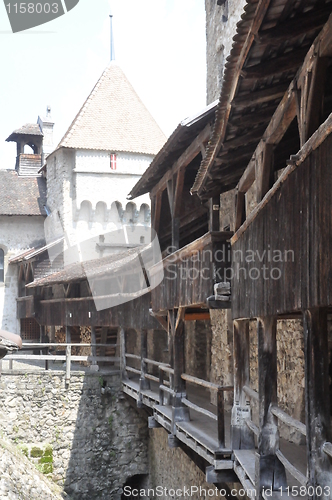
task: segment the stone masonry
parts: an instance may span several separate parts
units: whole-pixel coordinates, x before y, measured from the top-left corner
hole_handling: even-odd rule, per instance
[[[236,26],[243,12],[244,5],[246,4],[246,0],[228,0],[221,6],[217,5],[217,0],[205,0],[206,20],[207,59],[207,105],[219,98],[222,85],[225,64],[230,53],[232,45],[232,39],[236,32]]]
[[[17,444],[25,454],[32,458],[38,468],[65,490],[73,500],[120,500],[123,485],[131,476],[148,473],[147,435],[147,425],[124,398],[120,388],[120,380],[118,375],[108,375],[79,372],[72,373],[69,388],[66,387],[64,372],[31,372],[15,371],[2,373],[0,383],[0,430],[4,436]],[[101,394],[103,385],[105,390]]]

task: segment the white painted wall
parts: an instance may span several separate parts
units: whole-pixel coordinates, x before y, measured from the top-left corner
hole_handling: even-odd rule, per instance
[[[15,255],[30,248],[42,246],[45,240],[44,235],[44,217],[40,216],[0,216],[0,247],[4,250],[5,256],[5,279],[4,283],[0,283],[0,328],[19,334],[20,333],[19,322],[16,318],[16,298],[18,295],[18,286],[17,265],[8,265],[8,260]]]
[[[65,249],[78,243],[86,242],[79,250],[74,249],[71,255],[67,252],[65,256],[66,265],[79,260],[90,260],[123,250],[128,242],[130,245],[150,242],[150,200],[148,194],[140,197],[133,202],[127,201],[127,196],[151,162],[154,157],[147,155],[124,153],[117,153],[117,167],[114,172],[110,167],[110,153],[101,151],[81,150],[76,151],[63,148],[51,155],[47,160],[48,202],[48,206],[53,213],[52,218],[48,220],[48,227],[46,233],[49,242],[62,234],[66,233]],[[123,234],[123,224],[127,225],[127,236]]]

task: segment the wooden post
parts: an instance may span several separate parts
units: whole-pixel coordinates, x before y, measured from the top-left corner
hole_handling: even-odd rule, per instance
[[[159,404],[161,407],[164,403],[164,394],[162,389],[160,389],[160,386],[163,385],[163,379],[164,375],[162,370],[159,365]]]
[[[219,231],[220,225],[220,196],[215,196],[209,199],[209,230],[210,232],[215,231]]]
[[[332,491],[332,475],[331,460],[324,452],[322,448],[324,442],[332,440],[331,431],[330,403],[329,390],[329,369],[328,346],[327,315],[326,309],[319,308],[304,311],[304,336],[305,358],[305,389],[306,409],[307,447],[308,481],[308,486],[314,486],[314,499],[319,498],[316,490],[316,486],[327,487]]]
[[[129,378],[128,377],[126,370],[126,361],[125,352],[126,354],[125,347],[125,332],[122,326],[119,330],[120,350],[120,369],[122,376],[123,381],[124,380]]]
[[[251,413],[250,402],[242,388],[250,384],[250,360],[249,337],[249,320],[242,320],[238,321],[234,321],[233,332],[234,373],[234,402],[232,411],[231,428],[232,449],[255,449],[254,433],[245,424],[246,419],[251,419]]]
[[[65,327],[66,333],[66,343],[69,344],[71,343],[71,331],[69,326],[67,326]]]
[[[219,389],[218,388],[217,397],[217,419],[218,441],[218,447],[221,449],[225,448],[225,433],[224,412],[224,394],[223,390]]]
[[[277,357],[276,334],[276,317],[265,317],[263,318],[258,318],[257,324],[258,330],[258,365],[259,387],[259,416],[260,432],[258,446],[259,457],[256,466],[256,483],[258,490],[259,498],[263,498],[263,490],[267,488],[277,490],[281,487],[285,488],[287,485],[286,476],[284,467],[276,456],[276,452],[279,448],[279,436],[277,419],[270,411],[271,405],[277,405]]]
[[[173,310],[171,316],[170,314],[172,335],[174,342],[173,346],[174,350],[174,393],[172,409],[172,433],[175,434],[175,423],[181,421],[189,421],[189,409],[183,405],[182,398],[186,398],[186,390],[185,381],[180,377],[185,371],[184,341],[185,335],[184,322],[185,308],[181,307],[178,310],[175,321],[175,315]]]
[[[244,222],[246,218],[245,199],[245,193],[240,191],[239,190],[236,194],[235,199],[235,231],[237,231]]]
[[[96,357],[97,353],[96,340],[96,331],[94,326],[91,326],[91,353],[92,357]],[[95,365],[97,364],[97,361],[92,361],[92,364]]]
[[[145,361],[144,362],[144,358],[147,358],[147,330],[136,331],[138,335],[140,332],[141,342],[141,373],[139,382],[140,390],[149,390],[150,388],[150,382],[145,376],[147,372],[147,365]]]
[[[71,366],[71,345],[67,345],[66,348],[66,372],[65,381],[68,386],[70,382]]]
[[[264,148],[262,152],[256,157],[255,169],[256,185],[256,198],[258,203],[263,199],[265,195],[273,185],[273,166],[274,156],[273,151],[274,145],[266,143]]]

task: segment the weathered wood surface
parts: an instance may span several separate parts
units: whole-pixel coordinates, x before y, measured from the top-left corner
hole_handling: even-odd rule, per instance
[[[320,308],[305,311],[304,316],[304,339],[305,361],[305,388],[307,440],[308,485],[318,485],[332,487],[331,466],[331,459],[323,452],[323,446],[325,442],[331,442],[331,423],[330,408],[329,385],[329,360],[328,337],[327,309]],[[317,494],[313,498],[319,498]]]
[[[152,308],[154,312],[169,310],[179,307],[197,306],[202,307],[206,307],[206,299],[213,294],[213,288],[214,284],[221,281],[225,281],[224,276],[224,269],[230,267],[229,258],[229,240],[232,234],[231,232],[210,232],[174,253],[173,253],[151,269],[152,303]],[[154,277],[156,273],[160,272],[160,265],[163,265],[164,275],[164,279],[160,284],[154,288]]]
[[[260,432],[258,444],[258,448],[259,458],[256,465],[257,485],[260,499],[262,496],[262,490],[268,488],[275,490],[287,486],[286,477],[284,467],[276,457],[276,453],[279,448],[279,434],[277,420],[271,412],[271,405],[277,404],[277,356],[276,333],[276,317],[266,317],[257,319],[258,339],[258,374],[259,396],[259,420]]]
[[[251,412],[249,399],[243,388],[250,383],[250,357],[249,334],[249,323],[247,320],[234,322],[233,330],[233,345],[234,367],[234,402],[232,412],[232,428],[231,432],[232,438],[232,447],[235,449],[251,449],[255,447],[254,438],[253,434],[246,424],[246,420],[251,419]]]
[[[35,317],[34,298],[33,296],[28,296],[24,297],[21,297],[17,298],[17,319],[31,318]]]
[[[35,319],[42,325],[93,326],[104,326],[129,328],[160,329],[158,321],[149,314],[151,295],[148,293],[142,296],[114,307],[97,311],[95,305],[93,297],[85,297],[77,299],[62,299],[38,300],[38,296],[35,296]]]
[[[216,419],[217,408],[211,404],[208,392],[203,388],[195,386],[188,386],[187,391],[190,401],[186,403],[190,410],[190,422],[176,422],[176,434],[179,439],[214,466],[217,471],[233,467],[239,477],[244,470],[241,465],[236,468],[236,463],[242,462],[251,479],[245,483],[248,488],[253,488],[255,483],[255,450],[234,450],[234,454],[239,460],[234,463],[228,459],[217,460],[215,454],[219,452],[218,445]],[[156,420],[170,433],[172,416],[172,407],[158,404],[158,385],[153,383],[151,391],[143,391],[143,395],[149,396],[146,401],[158,416]],[[305,464],[303,458],[305,448],[282,440],[282,454],[289,463],[291,462],[298,472],[303,475],[305,471]],[[126,380],[123,387],[126,393],[138,399],[139,389],[138,380]],[[226,447],[225,451],[230,457],[230,414],[225,411],[225,429]],[[288,485],[299,487],[299,483],[288,475]],[[198,411],[199,408],[206,411]],[[247,476],[242,474],[243,479]],[[152,400],[156,402],[151,405]],[[286,491],[283,496],[287,496]]]
[[[320,146],[316,149],[280,183],[263,206],[256,213],[254,218],[244,231],[233,238],[232,252],[233,260],[232,267],[234,275],[240,277],[232,281],[232,309],[234,318],[250,318],[301,311],[307,308],[332,305],[330,263],[332,259],[332,224],[331,203],[332,181],[331,155],[332,151],[332,135],[329,135]]]

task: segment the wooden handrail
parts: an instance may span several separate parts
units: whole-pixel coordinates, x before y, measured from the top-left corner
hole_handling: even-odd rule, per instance
[[[328,456],[332,457],[332,443],[328,442],[325,442],[323,445],[323,450]]]
[[[118,347],[118,344],[109,344],[87,343],[23,343],[22,345],[22,349],[24,348],[39,349],[51,347],[65,347],[69,346],[74,347],[109,347],[113,348],[114,347]]]
[[[259,396],[258,392],[254,390],[247,386],[243,386],[243,389],[244,393],[251,399],[255,399],[253,400],[257,401],[259,400]]]
[[[208,389],[218,391],[218,390],[225,391],[230,391],[234,389],[234,387],[232,386],[220,386],[217,384],[200,379],[196,377],[185,374],[182,374],[181,377],[184,380],[190,383],[204,387]]]
[[[174,396],[175,394],[174,390],[173,390],[170,388],[162,384],[162,385],[159,386],[159,389],[170,394]]]
[[[216,421],[217,421],[217,416],[208,410],[205,409],[193,403],[187,399],[186,398],[182,398],[181,400],[184,405],[198,412],[203,414]]]
[[[295,419],[289,415],[276,405],[272,405],[271,408],[271,413],[275,416],[281,421],[287,425],[294,428],[295,429],[305,436],[306,436],[306,425],[299,421]]]
[[[12,354],[6,356],[3,360],[10,360],[10,361],[14,360],[18,361],[19,360],[23,360],[28,361],[26,360],[53,361],[66,361],[67,355],[50,355],[52,354],[44,355],[34,355]],[[73,355],[71,356],[71,361],[89,361],[94,362],[92,361],[107,362],[119,362],[121,358],[108,356]]]
[[[126,367],[126,371],[134,373],[140,375],[141,373],[141,371],[137,369],[127,366]]]
[[[280,450],[276,450],[276,455],[280,461],[288,471],[302,486],[306,486],[308,481],[307,477],[304,475],[290,463]]]
[[[245,419],[245,423],[250,430],[258,437],[259,435],[259,428],[249,419]]]
[[[137,355],[133,354],[130,354],[126,353],[125,356],[126,358],[131,359],[140,360],[141,362],[141,357]]]
[[[150,364],[156,366],[163,366],[170,367],[167,363],[163,363],[158,361],[152,360],[148,358],[143,358],[143,360],[145,363]]]
[[[174,374],[174,369],[173,369],[169,366],[161,364],[159,365],[159,369],[165,372],[170,374]]]

